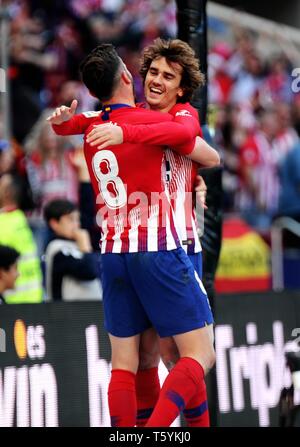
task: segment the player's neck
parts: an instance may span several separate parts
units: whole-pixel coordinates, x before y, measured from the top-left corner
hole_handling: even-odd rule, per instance
[[[151,110],[160,112],[164,113],[168,113],[176,103],[175,101],[173,104],[173,102],[168,105],[168,106],[161,108],[159,104],[158,106],[152,105],[147,105],[147,109],[148,108]]]
[[[131,107],[135,107],[135,102],[129,101],[125,99],[119,98],[117,99],[119,100],[113,100],[111,99],[110,101],[102,102],[103,108],[107,107],[105,106],[120,105],[126,105]]]
[[[119,92],[119,91],[114,95],[107,101],[103,102],[104,107],[105,106],[107,105],[120,104],[125,104],[130,106],[135,107],[134,97],[131,94],[127,94],[126,92]]]

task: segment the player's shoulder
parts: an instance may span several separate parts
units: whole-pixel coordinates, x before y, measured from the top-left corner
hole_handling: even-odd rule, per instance
[[[88,111],[82,112],[82,116],[88,119],[92,119],[97,118],[101,115],[102,111],[102,110],[98,111]]]
[[[102,123],[102,110],[98,110],[100,111],[86,111],[81,113],[80,116],[80,121],[82,125],[83,125],[85,130],[85,134],[86,134],[90,133],[88,132],[93,129],[93,125]]]
[[[98,111],[85,111],[79,114],[73,116],[72,120],[75,121],[85,128],[86,128],[91,125],[94,121],[98,120],[101,118],[102,110]]]
[[[198,113],[197,111],[190,103],[186,102],[187,103],[177,103],[170,109],[169,113],[175,116],[187,116],[198,117]]]

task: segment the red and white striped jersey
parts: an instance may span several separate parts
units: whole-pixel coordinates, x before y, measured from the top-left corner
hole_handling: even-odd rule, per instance
[[[108,120],[122,126],[125,143],[100,150],[91,146],[85,140],[84,151],[94,191],[96,196],[97,212],[97,220],[100,224],[102,233],[101,242],[101,253],[121,253],[143,251],[172,250],[181,245],[177,232],[173,211],[170,204],[169,195],[165,179],[162,175],[162,169],[164,162],[164,153],[162,145],[168,144],[184,155],[190,153],[194,146],[194,139],[200,130],[198,121],[189,113],[179,113],[186,108],[181,103],[175,111],[174,116],[139,108],[114,105],[105,108],[103,113],[87,113],[75,116],[70,120],[58,126],[53,126],[54,130],[61,135],[80,133],[88,134],[94,125],[104,123]]]
[[[198,233],[198,226],[194,203],[195,203],[193,189],[198,165],[188,158],[184,156],[182,156],[170,149],[166,150],[167,175],[170,179],[168,186],[172,207],[174,210],[178,233],[183,249],[189,254],[199,253],[202,250]]]
[[[189,254],[199,253],[202,249],[198,233],[198,226],[195,207],[194,186],[196,176],[199,165],[188,158],[168,148],[165,153],[166,160],[167,182],[170,195],[175,215],[179,237],[184,250]],[[198,113],[190,104],[185,104],[185,109],[190,113],[198,120]],[[173,114],[173,108],[168,113]]]

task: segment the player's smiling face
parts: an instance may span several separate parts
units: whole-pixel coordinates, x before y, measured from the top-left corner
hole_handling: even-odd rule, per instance
[[[148,104],[152,110],[158,110],[164,112],[166,112],[176,104],[178,97],[183,96],[184,92],[180,86],[182,75],[182,67],[177,63],[173,62],[169,63],[164,57],[161,57],[152,61],[145,79],[145,97]]]

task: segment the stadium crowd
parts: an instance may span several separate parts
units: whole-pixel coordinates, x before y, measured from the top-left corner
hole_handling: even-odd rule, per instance
[[[216,106],[215,120],[216,142],[222,153],[225,166],[224,173],[224,211],[239,211],[247,222],[261,232],[268,231],[275,216],[286,215],[299,219],[300,214],[299,175],[299,152],[298,135],[300,128],[300,96],[295,79],[292,75],[294,67],[287,54],[277,49],[266,58],[262,56],[255,35],[245,30],[240,30],[236,33],[234,47],[222,42],[211,47],[209,55],[209,101]],[[294,168],[291,168],[291,156],[294,161]]]

